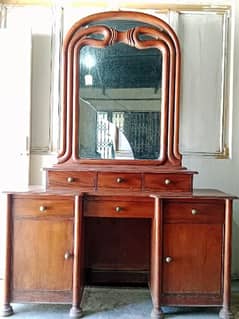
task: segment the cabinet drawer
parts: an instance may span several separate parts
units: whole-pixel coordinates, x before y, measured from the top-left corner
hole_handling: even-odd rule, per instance
[[[153,190],[165,192],[191,192],[192,190],[192,175],[190,174],[154,174],[148,173],[150,174],[144,174],[144,189],[147,190]]]
[[[91,172],[79,171],[81,172],[75,171],[48,171],[48,187],[49,189],[58,188],[70,188],[74,189],[85,188],[91,188],[95,186],[96,174],[95,172]]]
[[[208,201],[190,201],[186,202],[174,201],[168,201],[164,202],[163,210],[164,212],[164,222],[167,223],[188,223],[186,222],[193,223],[207,223],[224,224],[224,209],[225,209],[223,200],[219,201],[213,201],[206,200]]]
[[[14,216],[19,217],[47,217],[51,216],[66,217],[74,217],[74,200],[69,199],[58,199],[60,198],[52,199],[48,199],[42,196],[43,197],[25,198],[17,198],[13,199],[12,207]]]
[[[133,191],[135,190],[136,191],[141,189],[142,182],[141,179],[141,174],[131,173],[117,173],[113,172],[115,173],[98,173],[98,188],[101,189],[129,189]]]
[[[84,211],[85,216],[103,217],[128,218],[152,218],[154,211],[154,205],[153,201],[144,201],[140,200],[138,201],[112,200],[86,200],[84,204]]]

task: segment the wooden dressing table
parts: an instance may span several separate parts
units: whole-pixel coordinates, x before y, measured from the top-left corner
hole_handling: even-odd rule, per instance
[[[153,304],[152,318],[164,318],[161,306],[215,306],[221,308],[220,319],[233,318],[230,309],[230,284],[232,201],[234,197],[219,191],[209,190],[193,190],[193,172],[181,166],[181,155],[178,148],[179,127],[180,71],[180,46],[176,35],[169,25],[156,17],[141,13],[120,11],[91,15],[77,22],[69,31],[64,42],[63,55],[63,94],[62,145],[57,164],[46,170],[46,189],[30,189],[26,191],[6,193],[6,267],[2,316],[14,314],[10,302],[32,302],[73,303],[69,316],[77,318],[83,316],[80,305],[84,284],[141,284],[149,282]]]

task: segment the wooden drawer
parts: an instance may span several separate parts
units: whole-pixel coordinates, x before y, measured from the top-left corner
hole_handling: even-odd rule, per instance
[[[146,201],[141,199],[133,201],[129,201],[121,199],[117,200],[104,200],[101,199],[97,200],[86,200],[84,204],[84,212],[85,216],[102,217],[125,218],[152,218],[154,211],[154,202],[150,200]]]
[[[112,172],[114,173],[98,173],[98,188],[101,189],[129,189],[132,191],[137,191],[141,189],[142,182],[141,175],[142,174],[130,173],[118,173]]]
[[[192,175],[190,174],[159,174],[148,173],[144,174],[144,181],[143,186],[144,190],[154,190],[164,192],[191,192],[192,190]]]
[[[48,171],[48,189],[65,188],[77,189],[82,188],[90,188],[95,187],[96,176],[96,172],[76,171]]]
[[[223,200],[217,201],[213,200],[189,201],[177,201],[171,200],[173,201],[165,201],[163,205],[164,223],[207,223],[224,224],[224,210],[225,208]]]
[[[48,217],[52,216],[63,217],[74,217],[74,200],[69,198],[65,199],[60,199],[59,197],[52,199],[48,199],[44,196],[36,196],[38,197],[26,198],[14,198],[12,204],[12,208],[14,216],[18,217]]]

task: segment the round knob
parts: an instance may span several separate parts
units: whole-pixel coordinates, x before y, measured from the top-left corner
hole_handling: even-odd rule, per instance
[[[41,212],[44,212],[48,209],[44,206],[42,204],[39,208],[40,213]]]
[[[72,183],[74,180],[74,178],[72,177],[68,177],[67,180],[68,183]]]
[[[118,206],[115,208],[116,213],[117,212],[118,212],[122,211],[122,207]]]
[[[168,185],[171,184],[171,180],[169,179],[165,179],[164,183],[166,184],[164,185]]]
[[[193,208],[191,212],[192,214],[193,215],[194,215],[198,214],[198,210],[194,209]]]
[[[119,177],[116,179],[117,184],[118,183],[122,183],[123,182],[123,178]]]
[[[73,257],[73,254],[71,252],[67,251],[64,255],[64,259],[67,260],[68,260]]]
[[[168,255],[165,259],[166,264],[167,263],[171,263],[173,260],[173,258],[169,256]]]

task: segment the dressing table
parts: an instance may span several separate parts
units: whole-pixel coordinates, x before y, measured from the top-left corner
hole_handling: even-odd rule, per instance
[[[65,37],[63,51],[63,88],[62,143],[57,165],[45,169],[46,185],[44,189],[30,188],[26,191],[6,192],[6,240],[5,277],[2,316],[14,314],[10,302],[26,302],[71,303],[70,317],[80,318],[83,313],[80,305],[84,284],[123,284],[128,285],[149,283],[153,303],[152,318],[164,318],[161,306],[211,306],[220,307],[220,319],[233,318],[230,308],[230,283],[232,204],[233,197],[217,190],[193,190],[193,180],[194,172],[182,167],[182,157],[179,151],[180,51],[178,38],[170,26],[159,18],[138,12],[117,11],[100,13],[86,17],[74,24]]]

